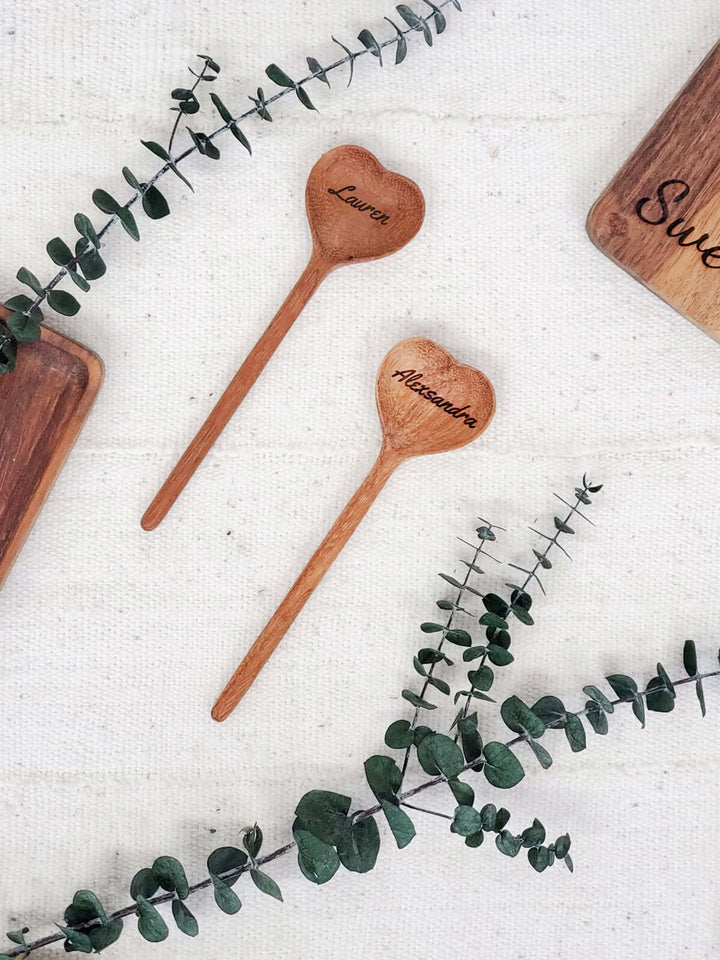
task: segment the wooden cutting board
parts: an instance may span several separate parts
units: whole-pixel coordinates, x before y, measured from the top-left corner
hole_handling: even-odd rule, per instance
[[[712,51],[594,205],[588,219],[588,234],[602,252],[717,341],[720,337],[720,43]]]
[[[85,347],[43,325],[41,339],[35,343],[19,345],[16,371],[0,376],[0,587],[4,581],[32,526],[89,412],[103,380],[103,365],[99,357]],[[0,316],[7,317],[7,311],[0,305]]]

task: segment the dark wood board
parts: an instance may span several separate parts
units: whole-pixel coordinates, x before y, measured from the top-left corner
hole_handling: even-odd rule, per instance
[[[594,205],[588,219],[588,234],[602,252],[712,337],[720,342],[720,48],[717,44]]]
[[[4,581],[32,526],[89,412],[103,380],[103,365],[99,357],[80,344],[44,326],[41,339],[35,343],[19,345],[17,367],[13,373],[0,376],[0,587]],[[8,313],[0,306],[0,317]]]

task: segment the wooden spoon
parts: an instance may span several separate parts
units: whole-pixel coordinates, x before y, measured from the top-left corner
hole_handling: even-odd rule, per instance
[[[310,596],[342,549],[397,466],[408,458],[459,448],[477,438],[486,429],[495,411],[495,395],[490,381],[478,370],[458,362],[441,347],[429,339],[413,338],[397,344],[386,356],[379,370],[376,388],[376,400],[383,436],[381,451],[373,468],[337,520],[234,674],[212,710],[213,719],[220,721],[226,719],[249,688]]]
[[[339,266],[382,258],[399,250],[416,235],[424,220],[425,202],[419,187],[410,179],[389,171],[368,151],[358,146],[346,145],[332,149],[322,156],[312,169],[306,186],[306,208],[313,241],[313,251],[308,265],[289,295],[228,386],[220,399],[142,517],[141,526],[146,530],[155,529],[166,515],[253,385],[284,336],[325,277]]]

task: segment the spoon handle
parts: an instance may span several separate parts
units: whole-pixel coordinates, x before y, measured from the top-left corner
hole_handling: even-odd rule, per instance
[[[250,390],[267,363],[295,320],[323,280],[332,269],[332,265],[314,251],[308,265],[275,316],[257,342],[246,359],[229,384],[204,423],[171,472],[142,517],[141,526],[148,531],[155,529],[165,517],[194,473]]]
[[[375,498],[401,460],[395,452],[383,447],[375,464],[357,491],[348,503],[266,626],[256,640],[218,699],[212,711],[212,717],[217,721],[223,721],[228,717],[248,690],[323,577],[367,512]]]

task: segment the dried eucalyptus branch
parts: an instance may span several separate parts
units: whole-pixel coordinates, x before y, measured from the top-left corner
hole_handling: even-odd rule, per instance
[[[3,303],[11,312],[6,321],[0,321],[0,374],[12,372],[15,368],[18,342],[33,342],[40,338],[43,302],[62,315],[73,316],[80,310],[80,303],[73,295],[56,288],[67,277],[83,292],[89,292],[91,282],[105,275],[106,266],[100,251],[105,235],[118,222],[136,242],[141,237],[131,208],[139,201],[148,218],[161,219],[170,213],[168,202],[155,184],[170,170],[192,190],[191,184],[178,168],[179,164],[195,153],[217,161],[221,155],[215,140],[228,130],[252,154],[251,146],[239,124],[253,116],[272,122],[268,107],[293,91],[303,106],[310,110],[316,110],[305,88],[313,80],[318,80],[330,87],[329,74],[345,65],[349,66],[348,87],[353,79],[355,60],[370,53],[383,66],[383,49],[395,47],[395,65],[405,60],[408,50],[407,35],[420,32],[429,46],[433,44],[433,25],[437,36],[446,29],[447,21],[442,9],[450,5],[461,11],[460,0],[443,0],[438,4],[423,0],[431,12],[425,17],[403,3],[395,8],[405,25],[402,29],[390,19],[396,34],[380,42],[369,30],[363,29],[358,36],[363,49],[354,51],[332,37],[346,55],[324,67],[313,57],[306,57],[310,74],[296,81],[274,63],[265,68],[267,77],[281,89],[267,99],[261,86],[250,99],[254,107],[235,116],[214,92],[209,97],[224,123],[209,134],[186,127],[192,144],[174,156],[172,151],[181,119],[199,112],[200,102],[195,92],[202,82],[215,82],[220,71],[219,65],[208,55],[198,55],[204,65],[200,73],[188,68],[196,79],[191,88],[176,88],[171,95],[177,115],[166,148],[153,140],[140,142],[164,163],[146,182],[140,181],[127,166],[123,168],[123,176],[134,192],[123,205],[101,188],[92,193],[93,204],[111,217],[97,231],[86,214],[77,214],[74,223],[78,237],[73,251],[60,237],[53,238],[46,247],[52,261],[62,269],[44,286],[31,271],[22,266],[16,278],[32,290],[34,298],[19,293]]]

